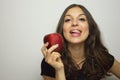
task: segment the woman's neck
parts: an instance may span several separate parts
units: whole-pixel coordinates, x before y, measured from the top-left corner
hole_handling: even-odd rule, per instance
[[[85,59],[84,52],[84,43],[82,44],[69,44],[68,47],[69,45],[68,49],[70,50],[71,55],[73,59],[73,60],[78,61],[83,59],[84,57]]]

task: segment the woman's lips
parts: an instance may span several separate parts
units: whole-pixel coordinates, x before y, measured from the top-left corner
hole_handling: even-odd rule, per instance
[[[73,37],[79,37],[81,35],[81,31],[76,29],[75,30],[71,30],[70,33],[72,36]]]

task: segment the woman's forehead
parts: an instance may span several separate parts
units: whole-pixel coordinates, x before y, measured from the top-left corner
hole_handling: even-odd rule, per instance
[[[78,14],[76,13],[83,14],[84,14],[83,10],[79,7],[72,7],[74,8],[70,8],[66,13],[66,15],[73,14]]]

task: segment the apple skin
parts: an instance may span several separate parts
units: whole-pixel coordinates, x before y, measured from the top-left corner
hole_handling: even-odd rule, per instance
[[[44,36],[44,43],[48,42],[49,43],[47,47],[48,50],[51,46],[52,46],[56,44],[58,44],[58,46],[54,51],[58,52],[62,52],[61,51],[63,47],[63,40],[62,36],[58,33],[51,33]]]

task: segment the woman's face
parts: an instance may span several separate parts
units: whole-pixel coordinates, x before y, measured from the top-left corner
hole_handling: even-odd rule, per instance
[[[77,44],[75,43],[80,43],[84,42],[87,38],[89,34],[89,27],[87,19],[84,13],[81,8],[77,7],[72,7],[74,8],[69,9],[65,15],[63,27],[63,34],[66,40],[70,43]]]

